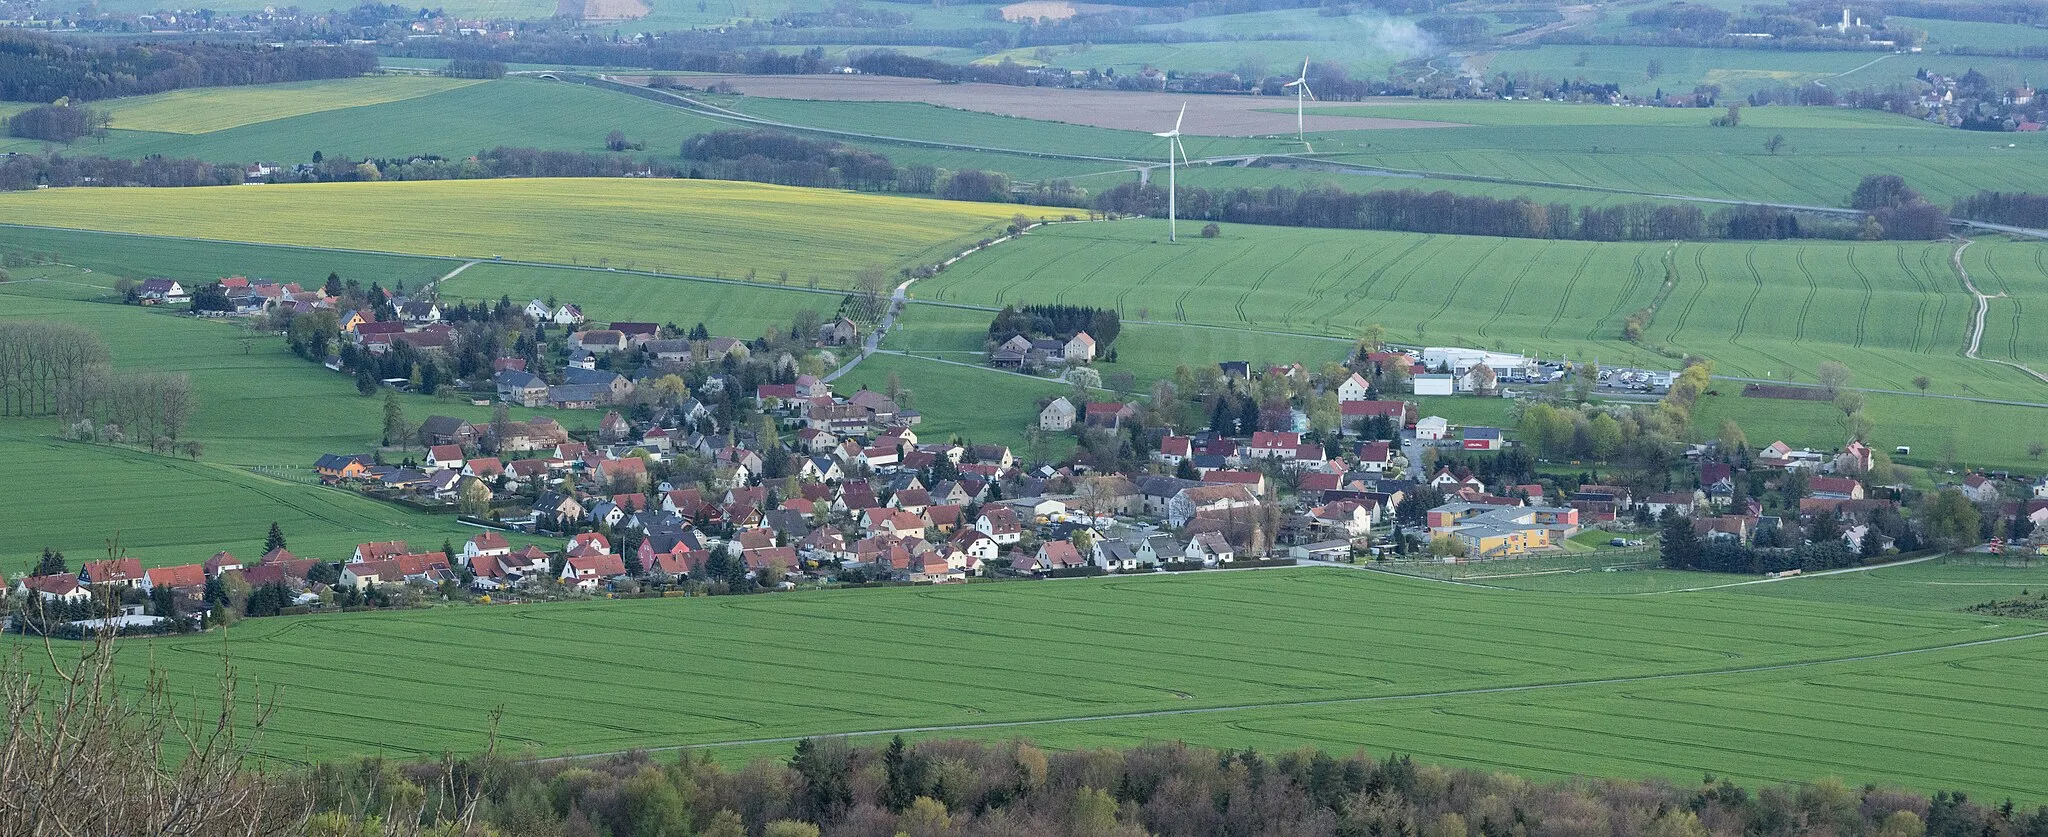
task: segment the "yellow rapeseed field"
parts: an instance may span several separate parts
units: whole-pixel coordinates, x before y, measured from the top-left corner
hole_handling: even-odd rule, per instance
[[[559,178],[408,182],[377,182],[190,188],[74,188],[0,194],[0,222],[192,238],[599,266],[735,279],[754,271],[759,282],[776,283],[787,270],[789,283],[848,288],[861,269],[931,263],[1002,230],[1020,210],[1034,217],[1051,210],[723,181]]]
[[[482,82],[478,81],[424,76],[371,76],[356,78],[246,86],[194,88],[96,103],[110,112],[114,129],[191,134],[201,134],[301,115],[410,99]]]

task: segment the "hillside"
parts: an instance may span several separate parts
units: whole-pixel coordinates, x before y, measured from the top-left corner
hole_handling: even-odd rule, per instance
[[[752,274],[765,283],[787,273],[791,282],[850,288],[857,273],[872,266],[886,269],[937,261],[1007,226],[1016,209],[1004,205],[962,203],[718,181],[534,179],[516,180],[351,183],[190,189],[89,188],[0,195],[0,223],[137,233],[169,237],[313,246],[460,258],[516,260],[737,279]]]

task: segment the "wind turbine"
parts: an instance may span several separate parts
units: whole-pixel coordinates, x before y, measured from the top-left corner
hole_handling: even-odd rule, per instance
[[[1172,131],[1153,133],[1154,136],[1168,139],[1169,165],[1169,243],[1177,243],[1175,222],[1177,213],[1175,168],[1176,152],[1180,161],[1185,162],[1188,158],[1180,139],[1182,134],[1181,127],[1185,114],[1186,105],[1184,102]]]
[[[1303,108],[1303,99],[1304,93],[1309,101],[1315,98],[1306,81],[1306,74],[1309,64],[1309,59],[1306,55],[1301,73],[1296,80],[1284,84],[1283,88],[1295,88],[1297,100],[1297,140],[1302,142],[1305,138]]]

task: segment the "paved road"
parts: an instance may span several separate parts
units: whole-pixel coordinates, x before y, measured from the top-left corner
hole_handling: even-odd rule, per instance
[[[1390,695],[1298,701],[1282,701],[1181,709],[1095,714],[1031,720],[905,727],[733,740],[654,748],[636,748],[638,752],[663,752],[794,743],[809,737],[867,737],[1009,729],[1061,724],[1137,720],[1276,709],[1327,707],[1547,691],[1580,687],[1633,684],[1805,669],[1838,664],[1865,662],[1967,648],[2048,638],[2048,630],[2026,634],[1957,642],[1903,650],[1767,665],[1734,667],[1702,671],[1681,672]],[[602,757],[628,751],[618,751],[538,759],[543,763]]]

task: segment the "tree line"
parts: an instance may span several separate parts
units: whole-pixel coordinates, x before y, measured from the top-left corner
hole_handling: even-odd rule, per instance
[[[1086,332],[1096,341],[1098,352],[1107,350],[1120,334],[1121,322],[1117,310],[1074,305],[1050,304],[1027,304],[1022,306],[1006,305],[991,322],[986,335],[989,340],[1000,342],[1016,335],[1068,338],[1079,332]]]
[[[6,121],[8,136],[52,142],[67,143],[86,136],[104,136],[112,118],[107,112],[80,105],[59,105],[53,104],[34,107],[11,116]]]
[[[1401,835],[1446,837],[1616,833],[1660,837],[1705,837],[1710,834],[1829,834],[1877,837],[2041,837],[2048,834],[2048,809],[1974,802],[1963,792],[1923,793],[1823,779],[1798,785],[1748,788],[1710,774],[1690,783],[1661,780],[1533,780],[1515,775],[1418,763],[1407,755],[1333,754],[1307,749],[1274,754],[1159,742],[1120,749],[1046,750],[1024,740],[907,742],[900,738],[864,747],[842,739],[803,739],[786,759],[729,768],[691,750],[664,760],[643,752],[574,761],[518,760],[491,755],[402,763],[380,757],[314,766],[303,778],[303,796],[281,793],[235,818],[258,820],[270,805],[310,804],[312,834],[412,833],[438,828],[437,834],[693,835],[708,837],[1011,837],[1143,837]]]
[[[168,158],[154,155],[140,159],[127,159],[98,156],[77,156],[54,154],[16,154],[0,160],[0,191],[32,190],[43,184],[52,187],[95,186],[153,186],[160,187],[238,185],[245,181],[245,171],[239,164],[217,164],[189,158]]]
[[[1043,181],[1020,190],[1005,173],[970,169],[950,171],[923,164],[899,166],[882,154],[828,140],[812,140],[773,130],[725,130],[696,135],[682,145],[680,154],[688,163],[687,177],[751,181],[787,185],[932,195],[951,200],[1077,207],[1087,199],[1085,193],[1065,180]]]
[[[1550,239],[1601,241],[1818,238],[1837,239],[1881,238],[1930,239],[1946,235],[1945,217],[1922,202],[1877,210],[1878,225],[1760,205],[1727,206],[1710,215],[1691,205],[1641,202],[1608,206],[1579,206],[1539,203],[1525,197],[1501,198],[1411,189],[1352,192],[1328,183],[1306,187],[1239,187],[1216,191],[1187,185],[1176,188],[1177,210],[1180,219],[1254,224]],[[1099,193],[1093,206],[1104,213],[1164,216],[1168,210],[1166,189],[1156,184],[1128,182]]]
[[[2023,192],[2003,192],[1986,190],[1957,200],[1951,211],[1956,218],[2034,228],[2048,228],[2048,195]]]
[[[180,88],[261,84],[358,76],[377,69],[377,58],[369,52],[351,48],[321,47],[271,47],[266,45],[211,42],[138,42],[65,40],[17,29],[0,30],[0,100],[35,102],[84,101],[156,93]]]
[[[177,443],[196,405],[187,377],[181,373],[117,372],[112,368],[110,351],[105,342],[88,329],[62,323],[15,321],[0,323],[0,415],[23,417],[55,417],[66,424],[69,437],[101,441],[146,443],[161,450]]]

